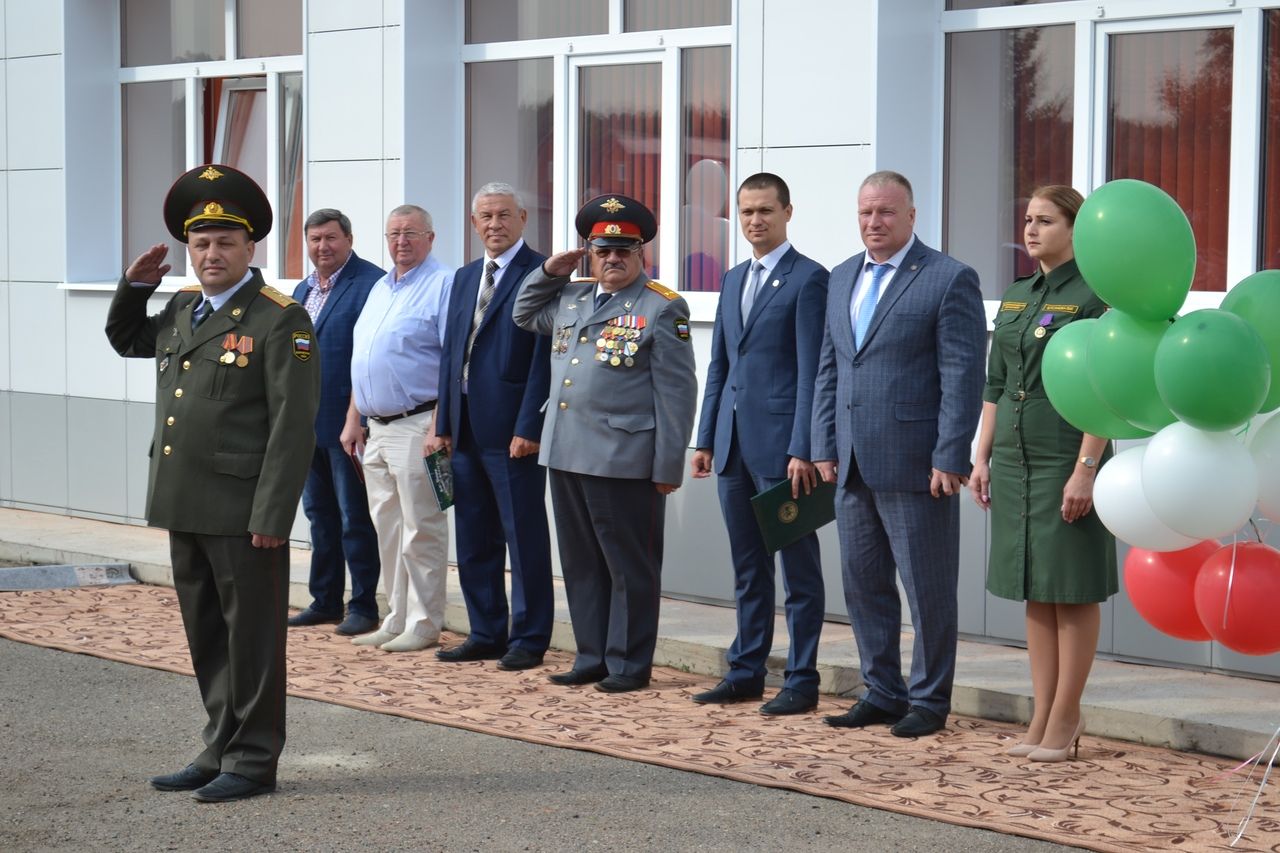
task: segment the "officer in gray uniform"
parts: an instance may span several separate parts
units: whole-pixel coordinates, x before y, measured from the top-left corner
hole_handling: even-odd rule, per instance
[[[550,394],[541,438],[540,463],[548,467],[564,582],[578,651],[572,670],[549,677],[562,686],[595,683],[597,691],[622,692],[644,688],[649,682],[657,632],[666,497],[681,485],[695,413],[697,388],[686,301],[643,273],[642,250],[656,234],[655,216],[641,203],[623,195],[603,195],[585,203],[575,219],[576,231],[590,245],[551,256],[525,279],[513,307],[513,321],[532,332],[552,336]],[[570,276],[588,252],[594,278],[570,281]]]

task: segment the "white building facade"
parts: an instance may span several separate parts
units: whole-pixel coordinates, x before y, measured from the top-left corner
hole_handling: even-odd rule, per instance
[[[627,192],[651,205],[661,229],[645,260],[650,275],[685,293],[692,308],[699,365],[705,370],[721,272],[750,255],[736,225],[731,193],[743,177],[763,169],[783,175],[793,191],[792,241],[828,267],[861,250],[854,205],[858,182],[876,168],[903,171],[915,185],[918,236],[978,269],[990,315],[1010,280],[1031,270],[1019,237],[1026,196],[1041,183],[1070,183],[1084,192],[1120,176],[1147,179],[1175,195],[1191,220],[1200,252],[1190,307],[1215,307],[1232,283],[1280,262],[1280,0],[389,0],[3,0],[0,44],[0,505],[143,524],[147,454],[153,421],[154,365],[117,358],[102,332],[114,279],[140,249],[167,239],[160,203],[173,177],[199,162],[227,162],[255,175],[271,197],[277,224],[254,260],[285,293],[307,272],[300,222],[316,207],[338,207],[353,220],[357,253],[386,266],[381,230],[387,210],[405,201],[425,206],[435,218],[436,255],[459,266],[479,252],[466,220],[471,192],[486,181],[505,180],[521,189],[530,212],[528,242],[547,253],[573,245],[572,219],[581,201],[601,191]],[[669,594],[731,603],[732,573],[713,480],[690,481],[669,501],[665,588]],[[1125,657],[1278,676],[1280,663],[1162,637],[1141,620],[1122,593],[1105,606],[1101,652]],[[986,529],[983,514],[966,501],[962,515],[961,632],[1015,642],[1023,637],[1022,606],[985,593]],[[822,536],[829,613],[842,619],[844,608],[834,530]],[[175,267],[165,293],[188,281],[180,245],[172,244]],[[300,511],[294,538],[308,538]]]

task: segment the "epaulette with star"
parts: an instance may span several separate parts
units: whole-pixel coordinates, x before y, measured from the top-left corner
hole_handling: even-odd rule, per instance
[[[646,287],[662,296],[669,301],[678,298],[678,293],[656,281],[651,280],[646,283]]]
[[[279,291],[270,285],[264,285],[259,292],[282,308],[297,304],[295,300]]]

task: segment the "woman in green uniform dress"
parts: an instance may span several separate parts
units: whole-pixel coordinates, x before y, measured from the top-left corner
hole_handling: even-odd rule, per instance
[[[977,505],[991,513],[991,539],[987,589],[997,597],[1026,601],[1026,630],[1035,708],[1025,740],[1008,752],[1037,761],[1064,761],[1084,728],[1080,700],[1094,657],[1100,629],[1100,603],[1118,591],[1115,541],[1092,510],[1094,474],[1109,450],[1106,439],[1082,433],[1063,420],[1047,398],[1041,378],[1041,364],[1046,344],[1067,322],[1100,316],[1107,308],[1081,277],[1074,259],[1071,233],[1083,197],[1069,186],[1047,186],[1033,192],[1025,217],[1024,240],[1029,255],[1040,263],[1039,271],[1010,285],[995,320],[976,461],[968,484]]]

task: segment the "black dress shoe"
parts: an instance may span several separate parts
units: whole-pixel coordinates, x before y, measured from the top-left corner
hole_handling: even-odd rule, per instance
[[[792,689],[784,688],[771,700],[760,707],[759,712],[764,715],[774,716],[798,714],[810,711],[817,706],[817,697],[806,695]]]
[[[511,671],[526,670],[541,665],[544,659],[544,655],[540,653],[534,653],[518,647],[512,647],[501,658],[496,667],[501,670]]]
[[[339,622],[342,617],[341,613],[331,615],[318,612],[309,607],[289,617],[287,623],[289,627],[300,627]]]
[[[155,789],[166,792],[195,790],[202,787],[210,782],[218,776],[218,771],[209,771],[201,769],[192,764],[175,773],[152,777],[149,781]]]
[[[650,679],[620,675],[609,675],[595,684],[595,689],[602,692],[615,693],[627,692],[642,689],[648,686]]]
[[[548,675],[549,680],[557,685],[568,686],[576,686],[599,682],[607,676],[608,672],[572,669],[567,672]]]
[[[376,629],[380,623],[378,619],[354,613],[349,612],[343,621],[334,628],[335,632],[343,635],[354,636],[370,633]]]
[[[222,773],[212,781],[192,793],[193,798],[201,802],[226,802],[243,799],[257,795],[274,792],[276,788],[275,783],[261,783],[233,773]]]
[[[691,696],[691,701],[700,704],[728,704],[760,698],[763,694],[763,688],[759,687],[754,688],[727,680],[720,681],[713,689]]]
[[[910,707],[908,712],[891,730],[892,735],[903,738],[927,736],[945,728],[945,718],[926,708],[918,706]]]
[[[436,652],[436,659],[447,662],[462,662],[482,660],[494,660],[502,658],[507,651],[505,646],[500,646],[480,643],[468,639],[460,645],[447,649],[441,649]]]
[[[899,722],[904,716],[880,708],[865,700],[861,700],[845,714],[824,717],[824,722],[828,725],[840,728],[858,728],[878,724],[893,724]]]

